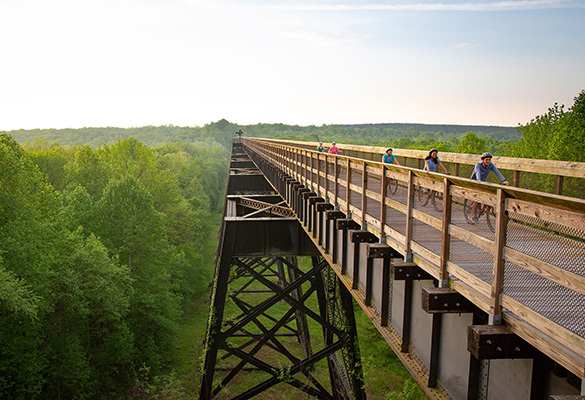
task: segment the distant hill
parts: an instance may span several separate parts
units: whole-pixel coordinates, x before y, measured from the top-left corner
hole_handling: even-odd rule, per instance
[[[463,135],[468,132],[473,132],[481,136],[486,136],[501,140],[520,140],[521,134],[516,127],[495,126],[473,125],[426,124],[410,123],[379,123],[377,124],[361,124],[345,125],[350,127],[354,127],[362,129],[368,128],[385,129],[390,129],[406,131],[410,128],[422,132],[443,132]]]
[[[46,129],[14,130],[9,132],[19,143],[32,142],[42,137],[49,143],[57,143],[61,145],[75,145],[88,144],[93,147],[107,143],[109,144],[130,137],[134,137],[146,145],[152,146],[175,142],[193,142],[213,140],[228,146],[234,132],[241,129],[245,136],[320,141],[318,140],[330,141],[334,140],[341,143],[380,144],[404,138],[412,141],[429,140],[449,142],[458,142],[467,132],[472,131],[480,137],[487,137],[500,141],[517,141],[522,135],[513,127],[468,125],[445,125],[406,123],[349,124],[309,126],[270,124],[240,125],[223,119],[200,127],[184,127],[169,125],[126,128],[110,127],[88,127],[76,129]]]

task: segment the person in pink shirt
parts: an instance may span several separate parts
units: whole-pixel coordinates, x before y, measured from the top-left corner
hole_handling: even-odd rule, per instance
[[[333,142],[331,147],[329,148],[328,153],[331,154],[340,154],[341,152],[339,148],[337,147],[335,142]]]

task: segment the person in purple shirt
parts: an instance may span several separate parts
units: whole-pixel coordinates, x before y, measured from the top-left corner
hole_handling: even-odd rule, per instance
[[[486,152],[481,155],[481,162],[476,163],[472,174],[470,178],[476,180],[487,182],[487,177],[490,171],[493,171],[496,175],[502,182],[505,185],[509,185],[509,183],[505,177],[499,172],[495,165],[491,163],[492,159],[492,154]],[[476,223],[478,219],[477,215],[478,213],[479,203],[475,202],[473,204],[473,219]]]
[[[449,174],[448,170],[447,170],[438,157],[438,150],[434,148],[429,151],[429,155],[425,158],[425,166],[422,170],[433,172],[437,172],[437,166],[440,166],[446,174]]]

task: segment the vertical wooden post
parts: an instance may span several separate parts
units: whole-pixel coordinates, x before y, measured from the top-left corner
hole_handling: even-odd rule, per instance
[[[520,183],[520,171],[516,170],[514,172],[513,182],[513,186],[515,187],[519,187]]]
[[[459,176],[460,170],[460,164],[458,163],[453,164],[455,165],[455,170],[454,174],[455,176]]]
[[[412,261],[412,253],[411,244],[413,229],[413,212],[415,196],[414,178],[414,174],[412,170],[409,170],[408,181],[408,193],[407,206],[405,240],[405,255],[404,259],[409,262]]]
[[[381,182],[381,188],[380,195],[381,193],[380,216],[380,243],[385,243],[385,232],[384,230],[386,218],[386,203],[385,203],[387,192],[386,174],[387,168],[383,163],[381,167],[382,171]]]
[[[563,194],[563,190],[564,176],[558,175],[557,174],[556,185],[556,189],[555,194],[560,195],[562,195]]]
[[[362,221],[361,226],[362,224],[362,229],[366,230],[366,211],[367,199],[366,195],[367,179],[367,163],[363,160],[362,175]]]
[[[337,202],[338,196],[338,157],[336,156],[334,160],[334,197],[333,204],[336,210],[337,208],[338,210],[338,200]]]
[[[450,252],[450,242],[449,225],[451,221],[452,205],[452,199],[450,191],[451,182],[446,176],[444,179],[443,204],[442,233],[441,260],[440,258],[440,278],[439,287],[449,287],[449,275],[447,269],[447,264]]]
[[[300,182],[301,182],[300,169],[300,150],[298,149],[294,149],[295,159],[295,163],[296,179]]]
[[[289,146],[289,150],[291,154],[292,176],[298,181],[298,170],[296,160],[297,156],[296,151],[297,150]]]
[[[329,202],[328,183],[328,156],[326,153],[325,158],[325,169],[324,167],[325,174],[324,187],[325,191],[324,196],[325,202]]]
[[[351,218],[351,211],[350,207],[351,201],[351,188],[350,190],[351,182],[351,161],[349,157],[348,156],[347,163],[347,168],[346,179],[347,183],[346,190],[346,205],[347,209],[346,212],[347,218]]]
[[[308,184],[307,157],[307,151],[303,149],[302,151],[301,149],[301,157],[302,163],[301,161],[301,166],[303,177],[303,182],[306,188],[307,186],[308,188]]]
[[[490,325],[500,325],[502,316],[501,295],[503,287],[504,271],[505,262],[503,258],[503,249],[506,243],[507,217],[505,209],[506,203],[506,194],[502,189],[498,189],[497,193],[496,214],[496,220],[495,243],[493,267],[493,278],[491,292],[489,322]]]
[[[313,162],[313,154],[312,152],[308,152],[309,160],[308,162],[310,166],[309,176],[310,178],[310,185],[308,185],[309,189],[314,190],[314,186],[313,173],[314,169]]]
[[[320,166],[321,160],[321,153],[317,153],[317,191],[316,189],[317,196],[318,198],[321,194],[320,195],[321,178],[321,170]]]

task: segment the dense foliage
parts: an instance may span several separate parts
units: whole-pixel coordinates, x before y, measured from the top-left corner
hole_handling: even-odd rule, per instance
[[[175,352],[179,320],[191,298],[206,289],[200,252],[203,238],[218,228],[207,225],[210,211],[221,206],[227,172],[228,149],[216,142],[172,144],[150,149],[135,139],[126,139],[94,149],[86,145],[63,147],[38,140],[26,150],[7,134],[0,134],[0,398],[22,399],[29,398],[113,398],[140,379],[156,376],[169,365]]]

